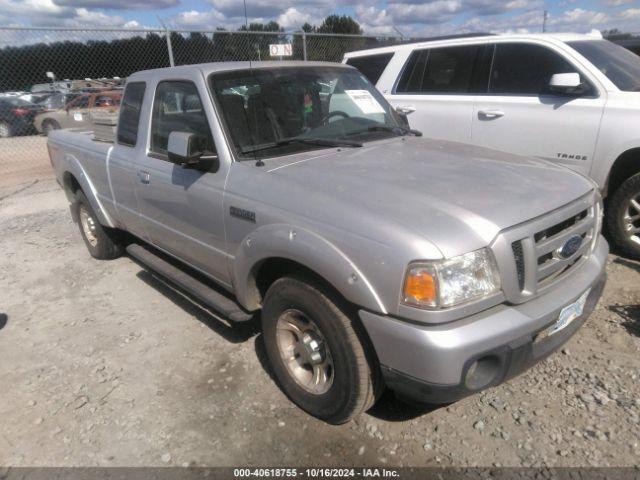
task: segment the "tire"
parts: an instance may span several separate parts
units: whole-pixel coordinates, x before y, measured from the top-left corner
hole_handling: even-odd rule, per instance
[[[59,123],[56,121],[51,119],[47,119],[43,121],[42,125],[43,135],[48,136],[53,130],[57,130],[61,128]]]
[[[331,424],[341,424],[347,422],[371,407],[382,393],[383,387],[379,365],[365,332],[346,303],[311,277],[292,277],[282,277],[271,285],[265,296],[262,312],[262,326],[265,347],[270,364],[281,389],[297,405],[310,414]],[[309,354],[309,349],[300,347],[306,343],[310,344],[318,362],[315,366],[301,367],[314,356]],[[286,324],[307,325],[308,329],[298,328],[297,335],[292,328],[281,328]],[[299,346],[287,349],[286,345],[291,343]],[[314,349],[313,339],[318,341],[319,347]],[[323,370],[322,374],[315,376],[317,369]],[[317,383],[312,382],[317,378],[326,381]],[[284,355],[292,359],[285,363]],[[314,379],[304,385],[307,378]]]
[[[8,138],[13,136],[13,130],[11,126],[8,122],[4,121],[0,121],[0,138]]]
[[[631,258],[640,259],[640,172],[626,180],[613,194],[608,200],[606,216],[607,226],[611,240],[614,246],[620,251]]]
[[[124,249],[117,230],[107,228],[100,224],[98,218],[83,192],[79,189],[76,193],[76,199],[73,205],[74,217],[77,220],[82,238],[91,256],[97,259],[106,260],[114,259],[120,257],[123,253]]]

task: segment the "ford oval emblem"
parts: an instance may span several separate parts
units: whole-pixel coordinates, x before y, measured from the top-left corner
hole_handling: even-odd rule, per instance
[[[573,256],[579,249],[582,244],[583,238],[579,235],[572,235],[557,251],[557,255],[563,259],[567,259]]]

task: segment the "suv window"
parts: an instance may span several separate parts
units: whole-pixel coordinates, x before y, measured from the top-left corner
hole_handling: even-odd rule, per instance
[[[473,81],[474,72],[482,46],[476,45],[415,50],[410,56],[401,76],[396,91],[398,93],[451,94],[459,94],[474,93]]]
[[[165,81],[158,84],[155,95],[151,128],[151,151],[162,155],[166,154],[169,135],[172,131],[187,132],[194,133],[201,137],[207,152],[215,152],[211,131],[196,87],[191,81]]]
[[[546,92],[552,75],[558,73],[568,73],[575,72],[576,68],[558,54],[547,48],[539,45],[519,43],[496,44],[489,82],[489,93],[496,94],[538,95]]]
[[[73,109],[88,108],[89,104],[90,96],[88,95],[83,95],[71,102],[68,106],[71,109]]]
[[[119,144],[130,146],[135,146],[137,142],[137,137],[142,103],[146,86],[144,82],[138,82],[134,83],[129,83],[126,87],[122,103],[118,124],[117,139]]]
[[[366,56],[354,57],[348,59],[345,63],[358,69],[371,83],[375,85],[384,71],[394,54],[393,52],[389,53],[379,54]]]

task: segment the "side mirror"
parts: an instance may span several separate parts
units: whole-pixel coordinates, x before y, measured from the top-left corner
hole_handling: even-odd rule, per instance
[[[203,156],[205,139],[193,133],[172,131],[168,139],[167,153],[170,162],[181,165],[184,168],[188,168],[205,171],[211,168],[213,161],[217,160],[217,156],[213,155],[209,156]]]
[[[580,95],[586,93],[588,89],[587,85],[582,82],[579,74],[575,72],[570,73],[560,73],[552,75],[548,85],[550,91],[557,94],[572,95]]]

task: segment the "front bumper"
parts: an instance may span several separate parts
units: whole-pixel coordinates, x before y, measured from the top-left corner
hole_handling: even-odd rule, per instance
[[[360,317],[370,337],[379,360],[387,386],[403,397],[426,403],[449,403],[481,390],[498,384],[522,372],[558,349],[579,329],[593,311],[602,293],[606,279],[605,268],[609,248],[604,238],[599,237],[594,251],[580,268],[567,277],[554,289],[525,303],[517,305],[500,305],[466,318],[442,325],[427,325],[412,323],[360,310]],[[573,302],[590,289],[582,315],[558,332],[541,340],[536,340],[537,336],[556,321],[561,309]],[[470,381],[469,368],[483,368],[484,380],[479,384]]]

